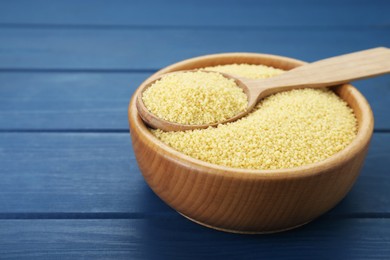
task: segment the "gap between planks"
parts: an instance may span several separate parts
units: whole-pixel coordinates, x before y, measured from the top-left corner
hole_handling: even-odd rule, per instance
[[[28,220],[33,219],[150,219],[171,218],[180,217],[182,216],[173,212],[145,213],[137,212],[130,213],[120,212],[108,212],[88,213],[66,212],[68,213],[54,212],[37,212],[31,213],[9,212],[0,213],[0,220],[13,220],[18,219],[22,220],[24,219]]]
[[[77,69],[47,68],[0,68],[0,73],[149,73],[154,73],[160,69],[155,68],[151,68],[147,69],[148,68],[132,69],[121,69],[117,68],[109,69],[87,69],[89,68],[81,69]]]
[[[65,213],[55,212],[45,213],[41,212],[31,213],[22,213],[16,212],[0,213],[0,220],[15,220],[48,219],[166,219],[183,218],[179,213],[173,212],[147,213],[132,213],[110,212],[88,213],[83,213],[71,212]],[[390,212],[381,212],[377,213],[367,212],[362,213],[356,213],[334,214],[330,213],[319,217],[318,219],[390,219]]]
[[[118,25],[100,24],[55,24],[35,23],[31,24],[25,23],[1,23],[0,28],[21,29],[54,29],[77,30],[219,30],[230,31],[243,30],[247,31],[266,30],[276,30],[280,31],[287,30],[309,30],[316,31],[320,30],[324,31],[337,30],[359,30],[390,29],[390,24],[370,25],[241,25],[237,26],[233,25],[134,25],[116,24]]]
[[[82,134],[89,133],[93,134],[97,133],[101,133],[116,134],[114,133],[122,134],[124,133],[129,134],[129,129],[125,128],[127,129],[0,129],[0,134],[3,133],[58,133],[75,134],[80,133]]]

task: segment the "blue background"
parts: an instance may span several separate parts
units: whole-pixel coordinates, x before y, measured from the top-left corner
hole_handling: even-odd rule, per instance
[[[317,220],[301,228],[283,233],[268,235],[237,235],[210,230],[186,220],[162,202],[146,185],[136,164],[128,132],[127,107],[131,95],[141,82],[158,69],[183,59],[205,54],[225,52],[255,52],[277,54],[309,61],[378,46],[390,46],[390,1],[369,0],[343,1],[276,0],[272,1],[229,0],[225,1],[200,0],[80,1],[21,0],[17,1],[0,1],[0,259],[183,259],[232,258],[359,259],[390,258],[390,177],[388,163],[390,156],[390,75],[355,83],[369,101],[375,114],[375,131],[369,153],[360,178],[348,196],[334,209]]]

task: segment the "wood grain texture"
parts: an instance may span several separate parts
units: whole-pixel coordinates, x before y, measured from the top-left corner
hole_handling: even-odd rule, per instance
[[[390,46],[390,29],[386,27],[367,30],[309,30],[301,29],[295,30],[285,29],[277,30],[256,28],[247,30],[237,28],[232,30],[214,29],[216,30],[201,29],[193,31],[166,28],[150,30],[135,29],[125,30],[80,30],[48,28],[17,29],[13,28],[0,28],[0,70],[7,69],[50,69],[91,70],[157,69],[181,60],[204,54],[242,51],[274,54],[297,58],[309,62],[346,53],[379,46]]]
[[[320,219],[307,226],[289,232],[265,236],[245,236],[213,231],[199,226],[178,216],[158,219],[104,220],[9,220],[0,222],[0,248],[2,259],[51,259],[56,258],[69,259],[214,259],[218,258],[249,259],[380,259],[386,259],[390,252],[390,219]]]
[[[0,159],[1,163],[0,174],[0,218],[41,218],[64,217],[94,218],[103,217],[131,217],[135,216],[168,214],[179,215],[153,194],[146,184],[137,166],[128,133],[118,134],[100,133],[0,133]],[[379,216],[383,213],[390,214],[390,191],[388,187],[390,176],[385,166],[390,150],[390,135],[385,133],[374,134],[371,146],[361,176],[345,200],[329,214],[333,216],[351,216],[356,217]]]
[[[334,207],[346,194],[350,190],[358,175],[364,160],[373,129],[373,119],[372,112],[367,102],[361,94],[350,85],[342,85],[334,91],[352,107],[358,120],[358,135],[349,146],[337,154],[321,162],[308,166],[303,166],[290,169],[270,170],[258,170],[236,169],[206,163],[181,154],[163,143],[153,136],[140,118],[136,106],[136,98],[149,80],[147,79],[138,89],[133,96],[129,106],[129,115],[130,129],[134,152],[141,171],[145,179],[154,192],[169,205],[184,215],[198,222],[215,228],[233,232],[254,233],[273,232],[289,229],[308,222]],[[164,68],[150,78],[177,70],[187,70],[220,64],[241,63],[260,64],[288,70],[304,63],[288,58],[270,55],[236,53],[204,56],[183,61]]]
[[[360,51],[327,58],[304,65],[286,72],[278,76],[263,80],[250,80],[246,79],[240,80],[248,87],[248,92],[249,100],[254,100],[253,103],[256,104],[258,100],[274,93],[300,88],[310,87],[313,88],[320,88],[346,84],[357,80],[379,76],[390,73],[390,48],[378,47]]]
[[[58,72],[54,73],[46,72],[0,72],[0,131],[87,131],[115,131],[128,132],[127,114],[128,98],[133,94],[135,90],[151,73],[105,73],[93,72],[89,73],[75,72]],[[375,129],[383,130],[390,129],[390,121],[387,117],[390,113],[390,76],[382,76],[382,77],[359,81],[354,84],[366,97],[372,107],[375,117]]]
[[[387,0],[353,0],[341,1],[277,0],[272,1],[228,0],[221,4],[218,0],[186,1],[173,0],[159,1],[119,1],[97,0],[92,2],[72,0],[66,1],[60,1],[40,0],[32,2],[27,0],[21,1],[3,1],[0,6],[0,23],[9,24],[38,25],[42,26],[49,25],[97,26],[101,25],[112,26],[173,26],[177,27],[188,26],[217,26],[230,27],[245,26],[252,27],[256,26],[293,27],[305,28],[317,26],[321,28],[338,27],[346,27],[363,28],[367,26],[388,26],[390,22],[388,12],[390,5]],[[34,12],[28,12],[24,10],[34,10]],[[148,15],[143,15],[147,9]]]

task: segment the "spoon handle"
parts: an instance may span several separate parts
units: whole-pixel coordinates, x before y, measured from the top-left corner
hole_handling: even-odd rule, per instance
[[[295,68],[278,76],[264,80],[248,81],[245,82],[251,90],[253,95],[259,99],[277,92],[299,88],[309,87],[318,88],[331,86],[349,82],[354,80],[372,77],[383,74],[390,73],[390,48],[380,47],[325,59]]]

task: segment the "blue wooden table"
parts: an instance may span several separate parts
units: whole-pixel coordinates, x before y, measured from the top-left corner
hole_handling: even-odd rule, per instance
[[[136,164],[128,132],[127,109],[129,98],[140,83],[157,69],[183,59],[210,53],[243,51],[279,54],[309,61],[377,46],[390,46],[390,0],[364,0],[293,1],[285,0],[263,1],[248,0],[206,1],[155,0],[123,1],[94,1],[11,0],[0,2],[0,259],[183,259],[230,258],[385,259],[390,259],[390,172],[388,164],[390,156],[390,75],[355,83],[372,105],[375,116],[375,132],[364,168],[358,181],[350,193],[337,207],[314,222],[292,231],[269,235],[237,235],[210,230],[186,220],[162,202],[146,185]]]

